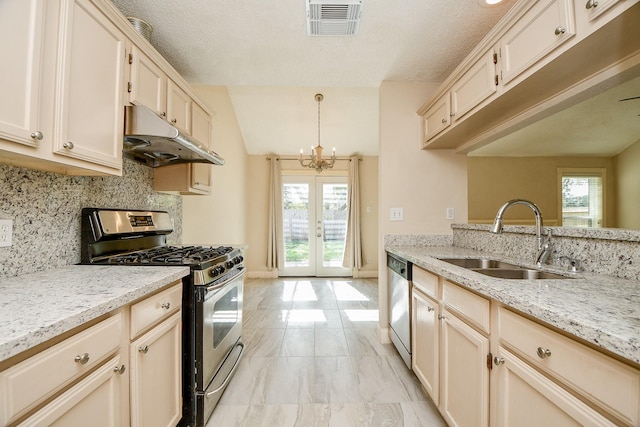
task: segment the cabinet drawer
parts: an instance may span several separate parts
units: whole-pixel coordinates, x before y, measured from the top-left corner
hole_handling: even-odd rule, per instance
[[[414,265],[413,266],[412,275],[412,279],[413,285],[417,287],[421,291],[426,294],[436,299],[439,299],[438,284],[439,277],[438,276]]]
[[[501,307],[498,312],[499,334],[503,343],[523,355],[528,361],[545,370],[562,382],[597,403],[629,425],[638,425],[640,408],[640,371],[634,369],[549,329]]]
[[[466,318],[482,331],[489,333],[490,323],[490,302],[486,299],[462,288],[448,281],[444,281],[443,288],[443,302],[449,307],[457,311],[460,316]]]
[[[121,340],[123,327],[123,320],[122,311],[113,316],[0,373],[0,425],[4,425],[24,413],[29,409],[93,368],[119,348]]]
[[[131,306],[131,324],[130,337],[133,339],[143,331],[156,324],[181,308],[182,296],[182,284],[180,283],[172,287],[145,299]]]

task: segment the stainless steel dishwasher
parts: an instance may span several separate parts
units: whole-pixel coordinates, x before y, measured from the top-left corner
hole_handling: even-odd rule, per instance
[[[411,328],[410,324],[411,314],[411,285],[412,263],[388,253],[387,261],[388,304],[389,316],[390,338],[397,349],[400,355],[409,369],[411,369]]]

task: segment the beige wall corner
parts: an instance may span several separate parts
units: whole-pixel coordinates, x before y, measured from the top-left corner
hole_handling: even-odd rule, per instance
[[[386,259],[383,240],[385,234],[452,234],[451,223],[467,223],[467,180],[466,157],[449,150],[426,151],[421,149],[420,118],[416,112],[437,88],[437,84],[384,82],[380,88],[380,103],[379,192],[379,226],[378,237],[380,249],[378,253],[380,320],[380,327],[385,329],[388,322],[387,303]],[[404,221],[390,221],[390,210],[393,206],[403,208]],[[446,220],[446,208],[454,208],[455,220]]]
[[[226,88],[217,86],[197,86],[193,88],[199,97],[205,102],[213,115],[211,148],[225,159],[225,166],[212,166],[212,190],[210,195],[183,196],[183,243],[188,244],[232,244],[237,245],[247,243],[246,225],[248,221],[247,196],[247,170],[248,158],[240,129]]]

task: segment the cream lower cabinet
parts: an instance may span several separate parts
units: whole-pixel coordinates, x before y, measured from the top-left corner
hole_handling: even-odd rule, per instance
[[[497,393],[497,414],[496,425],[500,427],[525,426],[534,424],[542,426],[579,426],[600,427],[617,425],[602,416],[584,403],[534,369],[525,362],[501,347],[495,359],[498,378]]]
[[[131,427],[175,427],[182,415],[181,322],[181,285],[166,290],[132,306],[131,317],[132,344],[130,343]]]
[[[489,316],[488,301],[432,274],[413,265],[412,347],[413,345],[412,363],[413,369],[423,386],[438,408],[446,422],[451,426],[487,426],[489,422],[489,368],[486,363],[489,352],[489,337],[477,328],[476,323],[482,323],[484,318]],[[480,319],[468,318],[458,311],[458,306],[486,307],[487,313],[481,312]]]
[[[97,427],[121,427],[123,422],[122,413],[123,409],[122,400],[123,396],[121,375],[125,372],[126,368],[122,364],[121,356],[119,354],[79,383],[18,425],[22,427],[56,426],[65,427],[83,427],[89,425]]]

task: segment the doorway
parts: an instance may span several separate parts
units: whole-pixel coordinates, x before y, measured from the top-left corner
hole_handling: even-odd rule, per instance
[[[279,271],[279,276],[299,276],[340,277],[351,276],[351,269],[342,266],[346,241],[348,206],[348,180],[346,176],[316,176],[310,175],[294,176],[284,175],[282,181],[283,217],[282,238],[284,245],[284,265]]]

